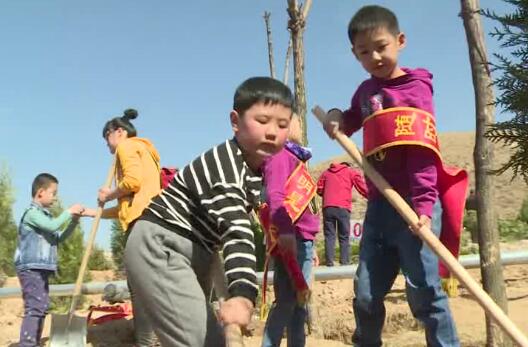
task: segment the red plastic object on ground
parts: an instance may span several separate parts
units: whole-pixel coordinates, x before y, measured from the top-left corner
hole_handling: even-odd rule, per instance
[[[89,312],[87,317],[88,325],[96,325],[105,323],[109,321],[130,317],[133,315],[132,308],[130,304],[126,303],[122,304],[107,306],[93,306],[93,305],[89,307]],[[98,318],[92,318],[93,312],[111,312],[111,313],[97,317]]]

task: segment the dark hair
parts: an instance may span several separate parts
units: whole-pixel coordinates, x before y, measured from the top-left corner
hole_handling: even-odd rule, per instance
[[[46,189],[53,183],[59,184],[58,183],[58,179],[54,176],[48,173],[39,173],[41,174],[37,175],[33,181],[32,186],[32,197],[35,197],[39,189]]]
[[[103,138],[106,138],[107,134],[112,131],[116,130],[120,128],[127,131],[127,137],[134,137],[138,134],[134,126],[130,121],[131,120],[137,118],[138,114],[137,110],[133,109],[126,109],[121,117],[116,117],[108,121],[104,126],[102,134]]]
[[[354,40],[359,33],[380,28],[385,28],[394,35],[398,35],[400,32],[398,21],[394,13],[387,8],[375,5],[368,5],[370,6],[365,6],[358,10],[349,23],[348,30],[348,34],[351,44],[354,45]]]
[[[261,102],[265,104],[280,104],[293,110],[294,106],[294,101],[292,93],[288,86],[275,79],[267,77],[253,77],[246,80],[237,87],[234,97],[233,109],[243,116],[245,112],[255,104]]]

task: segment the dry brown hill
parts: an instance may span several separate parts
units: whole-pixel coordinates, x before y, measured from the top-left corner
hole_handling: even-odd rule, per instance
[[[469,172],[470,178],[470,187],[474,188],[474,167],[473,162],[474,132],[452,132],[439,134],[441,149],[444,160],[447,164],[464,168]],[[521,205],[524,198],[528,197],[528,187],[521,178],[516,178],[512,180],[512,176],[511,172],[507,172],[500,176],[495,176],[495,198],[492,200],[499,218],[513,218],[517,216]],[[318,178],[322,171],[327,168],[332,161],[351,161],[348,155],[344,154],[311,166],[311,171],[314,178]],[[495,155],[497,164],[494,167],[498,168],[503,163],[507,161],[510,155],[510,149],[501,145],[497,145]],[[362,218],[365,208],[365,201],[355,191],[353,195],[355,203],[353,210],[353,214],[354,218]]]

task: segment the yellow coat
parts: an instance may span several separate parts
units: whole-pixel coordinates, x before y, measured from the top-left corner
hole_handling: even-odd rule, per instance
[[[129,224],[138,218],[149,204],[151,199],[159,193],[161,189],[160,172],[160,158],[158,152],[148,139],[132,137],[124,140],[116,147],[116,184],[119,189],[130,194],[118,198],[118,205],[104,210],[102,217],[118,219],[123,230],[127,231]]]

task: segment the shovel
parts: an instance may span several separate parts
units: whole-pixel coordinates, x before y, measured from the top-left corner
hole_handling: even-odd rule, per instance
[[[528,339],[491,298],[470,275],[451,253],[427,227],[421,227],[416,233],[443,262],[454,276],[467,288],[470,293],[474,295],[477,301],[489,315],[511,338],[518,345],[524,347],[528,347]],[[416,226],[419,220],[417,215],[407,203],[371,165],[367,162],[352,140],[339,130],[334,137],[359,166],[362,167],[365,173],[379,190],[410,226]],[[321,123],[323,123],[327,113],[317,105],[311,110]]]
[[[83,279],[92,250],[103,209],[103,204],[100,204],[96,210],[96,214],[93,221],[89,238],[86,248],[84,252],[80,268],[74,289],[70,309],[68,314],[53,314],[52,317],[50,339],[50,347],[62,347],[66,346],[73,347],[82,347],[86,346],[87,325],[87,317],[79,316],[75,315],[75,309],[79,301],[81,294],[81,290]],[[114,176],[115,168],[115,158],[114,158],[105,183],[105,187],[110,187]]]
[[[213,284],[215,291],[220,303],[221,304],[228,295],[228,291],[224,269],[222,259],[219,253],[217,252],[213,254],[212,267],[212,276]],[[245,347],[244,343],[241,329],[238,325],[234,324],[224,326],[224,331],[226,339],[226,347]]]

